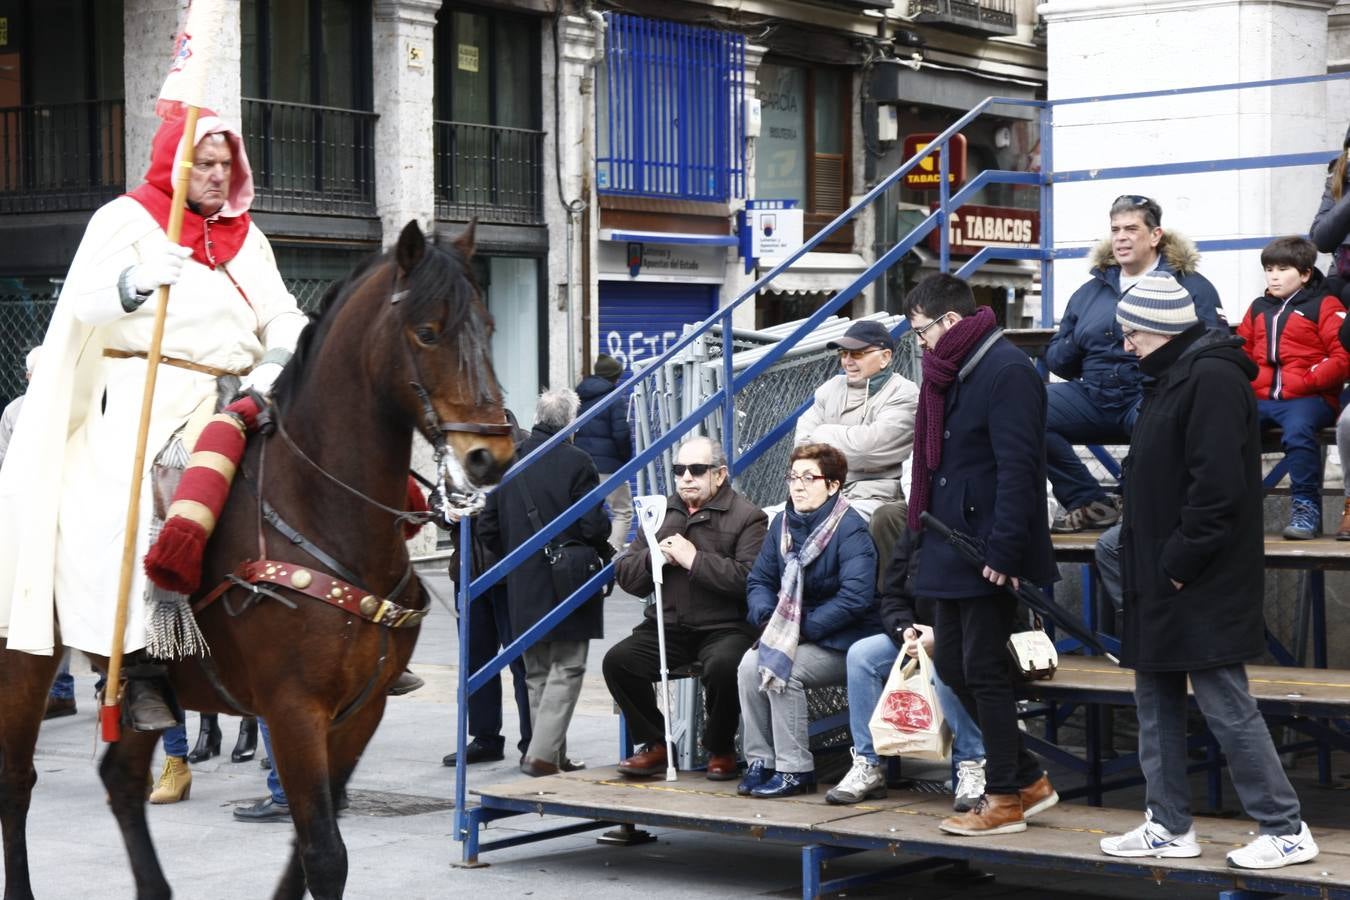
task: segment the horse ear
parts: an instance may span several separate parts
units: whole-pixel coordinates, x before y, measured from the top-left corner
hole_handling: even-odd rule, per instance
[[[424,256],[426,248],[425,237],[416,219],[409,221],[400,234],[396,247],[395,258],[402,272],[408,274]]]
[[[469,259],[474,255],[475,246],[476,216],[468,224],[462,232],[454,239],[453,244],[465,260]]]

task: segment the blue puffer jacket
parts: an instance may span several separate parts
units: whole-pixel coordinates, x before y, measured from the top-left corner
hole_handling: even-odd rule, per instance
[[[627,404],[617,398],[599,415],[575,432],[574,445],[586,451],[592,457],[598,472],[606,474],[612,473],[625,463],[632,459],[633,453],[631,430],[627,420]],[[578,385],[576,391],[581,401],[579,413],[583,414],[615,390],[616,385],[608,380],[595,375],[585,377]]]
[[[1110,243],[1107,239],[1093,250],[1091,278],[1071,296],[1057,333],[1046,351],[1045,360],[1050,371],[1065,379],[1082,381],[1094,403],[1104,407],[1118,408],[1132,406],[1141,396],[1141,379],[1137,358],[1123,348],[1123,335],[1114,315],[1120,296],[1120,266],[1114,262]],[[1222,306],[1215,287],[1195,270],[1200,257],[1193,242],[1175,232],[1165,232],[1158,248],[1161,257],[1157,269],[1172,274],[1193,298],[1198,318],[1211,327],[1220,323]]]
[[[803,573],[803,613],[800,641],[844,652],[858,639],[881,633],[882,625],[873,601],[876,583],[876,551],[865,520],[851,508],[842,517],[831,541]],[[777,604],[783,566],[779,545],[785,517],[795,549],[802,547],[811,531],[829,512],[837,501],[837,496],[817,510],[805,515],[797,514],[790,505],[772,521],[760,553],[747,580],[748,621],[760,632],[768,622]]]

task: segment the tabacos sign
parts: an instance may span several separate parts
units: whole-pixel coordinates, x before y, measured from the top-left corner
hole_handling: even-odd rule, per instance
[[[934,150],[902,177],[903,186],[915,190],[938,190],[940,186],[940,158],[944,151],[950,153],[948,177],[949,185],[953,187],[965,182],[967,159],[967,143],[964,135],[958,134],[949,139],[945,147]],[[925,149],[938,137],[937,133],[919,133],[906,136],[903,145],[903,156],[907,161]]]
[[[1037,210],[973,205],[968,204],[960,207],[952,214],[948,224],[950,253],[961,255],[973,255],[984,247],[1029,248],[1039,246],[1039,216]],[[940,252],[939,233],[935,228],[927,237],[927,244],[934,253]]]

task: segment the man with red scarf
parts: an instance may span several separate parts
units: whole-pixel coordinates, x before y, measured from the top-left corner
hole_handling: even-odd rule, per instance
[[[61,644],[106,656],[111,646],[126,504],[155,308],[151,298],[161,285],[171,285],[145,467],[176,430],[214,405],[219,376],[240,375],[245,387],[266,393],[292,352],[306,319],[281,279],[269,243],[247,214],[255,189],[241,137],[214,114],[203,109],[192,143],[192,165],[180,244],[170,243],[166,234],[184,119],[164,121],[155,136],[145,184],[99,209],[89,222],[43,344],[44,367],[36,374],[19,428],[0,474],[0,631],[12,649],[49,654],[58,645],[54,619],[59,616]],[[140,565],[135,566],[126,633],[129,714],[136,729],[157,730],[174,724],[174,716],[155,689],[160,671],[144,659],[147,583]],[[151,478],[144,479],[136,560],[145,556],[151,519]]]
[[[950,834],[973,836],[1025,831],[1025,819],[1054,805],[1059,799],[1038,761],[1025,749],[1018,726],[1007,644],[1016,619],[1017,602],[1004,586],[1021,580],[1044,586],[1057,579],[1047,515],[1045,434],[1046,394],[1041,378],[1025,354],[1004,338],[989,307],[977,307],[968,283],[948,274],[936,274],[919,283],[905,298],[904,311],[923,348],[923,377],[916,419],[908,527],[917,534],[921,562],[914,586],[914,596],[934,602],[935,661],[940,678],[952,689],[981,730],[986,749],[986,794],[971,811],[944,820],[939,827]],[[923,511],[973,538],[985,553],[983,569],[969,565],[952,546],[921,526]]]

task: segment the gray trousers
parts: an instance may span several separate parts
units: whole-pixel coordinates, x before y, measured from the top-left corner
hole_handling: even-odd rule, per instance
[[[759,691],[760,677],[758,670],[758,647],[753,647],[742,657],[737,674],[743,725],[743,748],[747,762],[761,761],[769,768],[792,773],[814,772],[814,762],[809,745],[809,715],[805,688],[847,684],[846,652],[800,642],[797,649],[791,674],[783,692]]]
[[[1136,672],[1135,693],[1138,710],[1140,765],[1146,779],[1146,804],[1154,820],[1176,835],[1190,830],[1192,821],[1186,740],[1187,713],[1186,680],[1189,673],[1198,706],[1226,756],[1233,785],[1247,815],[1258,822],[1261,834],[1286,835],[1299,833],[1301,825],[1300,802],[1281,765],[1269,731],[1249,691],[1245,666],[1237,664],[1188,672]]]
[[[1347,406],[1341,413],[1336,424],[1336,441],[1343,472],[1350,473],[1350,406]],[[1350,477],[1345,477],[1345,496],[1350,499]]]
[[[525,756],[561,766],[566,752],[566,733],[582,688],[590,641],[540,641],[523,652],[530,707],[532,737]]]
[[[1120,558],[1121,524],[1117,523],[1105,530],[1099,538],[1094,549],[1094,557],[1100,580],[1101,589],[1110,601],[1114,610],[1118,613],[1122,610],[1122,595],[1123,591]]]

